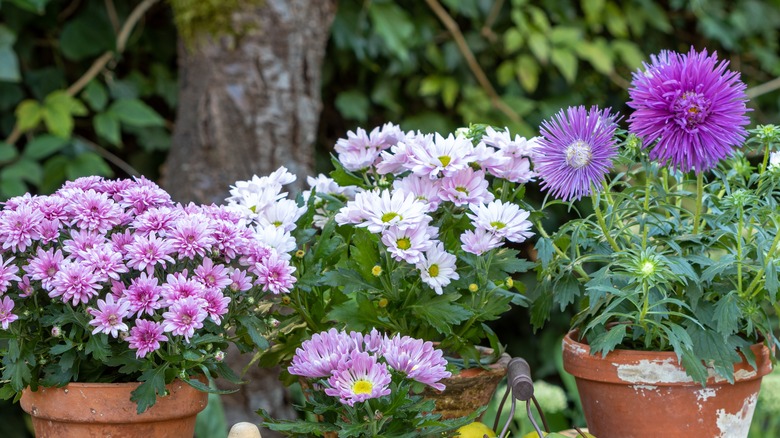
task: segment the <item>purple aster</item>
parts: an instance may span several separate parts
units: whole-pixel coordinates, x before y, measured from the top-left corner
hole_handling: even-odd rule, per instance
[[[439,194],[440,199],[444,201],[449,201],[457,206],[480,203],[489,202],[494,199],[494,195],[488,191],[489,182],[485,179],[484,171],[475,171],[469,167],[455,173],[451,176],[442,178],[441,183],[441,190]]]
[[[13,251],[23,252],[31,245],[33,241],[40,238],[38,227],[41,222],[44,218],[42,213],[39,210],[28,205],[21,205],[15,210],[4,210],[0,216],[0,238],[3,250],[10,249]]]
[[[210,258],[204,258],[202,264],[195,269],[193,273],[196,279],[202,283],[207,288],[211,288],[222,289],[228,286],[232,283],[227,269],[224,265],[220,264],[215,265]]]
[[[518,205],[509,202],[505,203],[499,200],[486,204],[470,205],[471,212],[466,215],[474,222],[475,228],[486,230],[500,238],[505,238],[511,241],[519,243],[525,241],[528,237],[532,236],[530,229],[532,224],[527,220],[531,213],[521,209]]]
[[[115,338],[119,337],[119,332],[127,332],[128,326],[122,321],[129,313],[129,303],[121,298],[118,302],[114,301],[113,295],[108,294],[104,300],[100,299],[97,300],[98,309],[90,308],[87,311],[94,317],[88,324],[95,326],[91,334],[101,333],[110,334]]]
[[[194,259],[196,256],[203,257],[210,251],[212,246],[216,241],[211,237],[210,222],[207,217],[200,215],[188,215],[188,216],[178,219],[168,234],[167,239],[171,244],[173,250],[183,257]]]
[[[11,285],[11,282],[14,281],[18,282],[22,279],[17,275],[16,275],[19,269],[15,264],[11,264],[15,257],[11,257],[4,261],[1,255],[0,257],[0,295],[4,294],[8,289]]]
[[[129,311],[140,317],[144,313],[151,315],[162,306],[160,299],[163,288],[158,285],[158,279],[153,276],[149,276],[145,273],[141,273],[139,277],[133,279],[130,284],[124,292],[124,298],[129,302]]]
[[[139,358],[145,357],[148,353],[152,352],[160,348],[160,342],[168,341],[168,338],[162,333],[164,332],[162,324],[152,321],[137,319],[135,322],[135,326],[130,329],[130,334],[126,339],[131,349],[136,349],[136,356]]]
[[[205,308],[207,303],[202,298],[196,297],[187,297],[174,302],[169,308],[168,312],[163,313],[163,331],[172,333],[174,335],[183,336],[186,342],[194,335],[195,330],[203,327],[203,322],[208,315]]]
[[[18,319],[18,316],[12,313],[13,309],[15,305],[14,301],[8,296],[4,296],[0,304],[0,324],[3,330],[8,330],[9,324],[13,322]]]
[[[169,255],[174,252],[171,243],[164,239],[158,238],[153,232],[147,236],[142,236],[136,235],[134,241],[126,247],[127,251],[126,257],[128,266],[135,269],[142,270],[146,269],[150,273],[154,271],[155,265],[158,264],[164,268],[168,262],[174,263],[174,259]]]
[[[84,191],[76,191],[69,201],[67,208],[68,213],[72,217],[71,224],[85,230],[96,231],[103,234],[118,225],[122,222],[124,210],[104,193],[99,193],[91,189]]]
[[[249,270],[257,276],[256,284],[262,285],[263,291],[270,291],[274,294],[285,293],[289,293],[297,279],[291,274],[297,269],[290,265],[289,261],[281,257],[275,251],[264,261],[256,264]]]
[[[612,165],[612,161],[617,154],[617,150],[613,136],[617,127],[615,116],[610,114],[610,109],[600,110],[595,106],[587,110],[582,106],[563,109],[551,119],[542,123],[541,132],[543,136],[538,142],[534,161],[536,173],[542,178],[542,188],[549,191],[554,196],[565,201],[580,199],[584,195],[590,195],[592,186],[600,187]]]
[[[462,245],[462,249],[467,252],[477,255],[481,255],[495,248],[498,248],[502,243],[502,239],[498,237],[494,234],[482,228],[478,228],[474,230],[467,230],[462,234],[460,238]]]
[[[231,281],[230,288],[233,292],[243,292],[248,290],[252,288],[252,277],[247,275],[246,271],[239,269],[234,269],[230,276]]]
[[[206,290],[202,297],[206,302],[206,310],[210,318],[217,324],[221,324],[222,317],[229,311],[228,306],[231,301],[231,297],[227,297],[218,289],[211,288]]]
[[[694,169],[698,173],[711,169],[722,159],[731,155],[734,147],[740,147],[747,135],[745,127],[749,122],[746,105],[745,85],[740,79],[740,74],[727,69],[729,62],[725,60],[719,62],[715,52],[708,56],[707,50],[697,53],[692,47],[687,55],[666,51],[652,57],[651,65],[645,64],[645,71],[639,70],[633,74],[632,86],[629,90],[630,101],[626,103],[636,111],[629,117],[630,131],[643,139],[645,148],[652,147],[649,157],[684,172]]]
[[[60,269],[55,275],[51,283],[52,288],[49,292],[49,296],[53,298],[61,295],[63,302],[72,301],[73,306],[83,303],[87,303],[91,298],[98,295],[98,292],[102,287],[99,281],[99,277],[89,268],[78,262],[67,260],[60,264]]]
[[[338,397],[341,403],[352,406],[357,402],[362,402],[368,399],[379,398],[391,394],[390,387],[391,377],[386,365],[382,363],[377,363],[376,357],[365,352],[354,350],[349,354],[349,359],[340,363],[339,367],[328,379],[329,388],[324,389],[327,395]]]
[[[188,278],[188,272],[186,269],[181,272],[167,275],[166,282],[162,286],[163,305],[169,306],[181,299],[189,297],[201,297],[205,292],[205,287],[193,278]]]
[[[383,356],[390,367],[404,374],[409,378],[428,385],[440,391],[444,390],[445,386],[438,382],[442,379],[451,377],[451,373],[446,370],[447,360],[443,358],[442,351],[434,348],[432,343],[405,336],[397,335],[391,339],[386,339],[383,348]]]
[[[304,341],[296,351],[288,370],[290,374],[316,379],[330,376],[337,369],[340,362],[348,356],[350,352],[358,348],[353,338],[343,331],[337,331],[334,327],[328,331],[315,334],[308,340]]]
[[[37,255],[29,260],[29,264],[24,267],[25,271],[32,279],[41,281],[43,288],[49,291],[51,290],[51,283],[55,275],[60,270],[60,266],[63,262],[64,258],[62,251],[60,250],[49,249],[48,251],[38,248]]]

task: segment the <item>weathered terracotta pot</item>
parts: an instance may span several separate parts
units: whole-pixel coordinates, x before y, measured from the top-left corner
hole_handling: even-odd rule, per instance
[[[36,438],[90,438],[94,437],[159,438],[181,437],[192,438],[194,434],[196,415],[206,407],[208,395],[179,380],[167,386],[170,395],[157,398],[156,404],[140,415],[136,413],[137,403],[130,401],[130,394],[139,383],[71,383],[61,388],[40,388],[34,392],[27,389],[23,392],[20,402],[23,409],[31,415]]]
[[[707,438],[714,437],[734,438],[747,437],[758,395],[762,377],[772,370],[770,350],[762,343],[750,347],[756,358],[756,368],[751,367],[745,360],[734,365],[734,385],[712,373],[705,387],[693,381],[679,364],[674,352],[653,352],[629,350],[614,350],[602,358],[601,354],[591,356],[589,345],[576,341],[576,332],[571,332],[563,339],[563,357],[564,369],[575,377],[590,433],[600,438],[662,437],[666,438],[687,437]]]
[[[436,404],[435,412],[442,415],[442,419],[451,419],[465,416],[470,414],[489,403],[495,393],[500,382],[507,375],[507,367],[512,357],[504,352],[496,362],[488,366],[487,369],[478,367],[464,369],[451,377],[440,380],[446,387],[444,391],[438,391],[429,387],[424,388],[423,396],[434,400]],[[494,351],[489,348],[479,347],[483,355],[490,356]]]

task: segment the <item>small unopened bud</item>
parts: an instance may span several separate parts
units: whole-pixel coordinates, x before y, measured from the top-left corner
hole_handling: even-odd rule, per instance
[[[272,327],[276,328],[280,326],[281,322],[278,320],[274,318],[271,318],[269,322]]]
[[[251,305],[255,303],[255,301],[254,297],[250,296],[249,295],[246,299],[249,304]]]
[[[505,281],[507,288],[512,288],[514,284],[514,282],[512,278],[511,277],[507,277]]]
[[[381,275],[383,271],[381,267],[382,266],[376,265],[372,268],[372,274],[377,277]]]
[[[374,414],[374,419],[378,421],[383,419],[383,414],[380,410],[376,410]]]
[[[378,305],[380,308],[384,308],[388,305],[389,301],[385,298],[381,298],[378,303]]]
[[[305,255],[305,251],[301,249],[300,249],[295,252],[295,256],[298,258],[303,258]]]
[[[51,335],[54,337],[59,337],[62,335],[62,331],[60,326],[53,326],[51,330]]]
[[[284,305],[289,305],[291,301],[291,299],[287,296],[283,296],[281,300]]]
[[[468,290],[473,293],[477,292],[479,289],[478,290],[478,285],[474,283],[470,283],[468,287]]]
[[[214,345],[210,343],[208,344],[207,344],[205,348],[207,350],[205,351],[209,351],[212,350],[213,346]]]
[[[225,353],[224,352],[220,350],[216,350],[216,351],[214,354],[214,359],[219,362],[221,362],[223,361],[225,357]]]

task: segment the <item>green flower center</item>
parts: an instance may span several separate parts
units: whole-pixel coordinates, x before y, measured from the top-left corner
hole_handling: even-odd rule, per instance
[[[398,248],[403,250],[407,250],[412,247],[411,246],[411,242],[409,238],[407,237],[402,237],[404,238],[397,239],[396,243]]]
[[[498,221],[494,221],[490,223],[491,226],[497,230],[500,230],[506,227],[506,224],[502,222]]]
[[[373,388],[373,384],[369,381],[365,380],[359,380],[354,383],[352,389],[354,394],[370,394]]]
[[[402,217],[397,213],[393,212],[389,212],[384,214],[383,214],[381,218],[382,222],[387,223],[391,221],[396,218],[402,219]]]
[[[454,189],[459,192],[468,194],[468,190],[465,187],[459,186]]]
[[[580,169],[590,164],[592,156],[591,146],[587,143],[581,140],[577,140],[568,146],[565,151],[565,158],[567,165],[575,169]]]
[[[433,264],[428,268],[428,272],[431,277],[438,277],[439,275],[439,267],[437,264]]]
[[[446,167],[451,161],[453,159],[449,156],[445,156],[439,156],[438,158],[442,166],[442,167]]]

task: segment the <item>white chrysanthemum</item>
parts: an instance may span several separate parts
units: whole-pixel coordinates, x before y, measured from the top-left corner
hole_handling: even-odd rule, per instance
[[[435,228],[422,225],[422,226],[400,230],[395,227],[388,228],[387,230],[383,231],[381,239],[394,259],[400,261],[405,261],[411,264],[416,264],[421,260],[425,251],[431,248],[434,243],[432,232]]]
[[[780,151],[775,151],[770,154],[769,165],[770,168],[775,168],[780,167]]]
[[[445,251],[442,243],[439,242],[426,252],[424,257],[416,266],[420,271],[421,279],[439,295],[443,294],[443,287],[447,286],[451,281],[459,279],[459,275],[456,270],[456,256]]]
[[[355,201],[350,201],[336,216],[337,223],[355,223],[360,227],[365,227],[373,233],[379,233],[388,228],[394,226],[402,230],[426,224],[432,219],[427,215],[428,205],[416,199],[414,195],[399,191],[384,190],[380,192],[374,191],[357,194]]]
[[[462,136],[456,137],[451,134],[446,138],[437,133],[434,137],[434,142],[425,147],[415,144],[411,144],[411,155],[410,159],[411,169],[416,175],[436,178],[442,175],[449,176],[466,167],[474,160],[473,153],[474,148],[470,140]]]
[[[295,229],[297,220],[306,212],[306,207],[299,207],[295,201],[287,199],[281,199],[264,209],[257,219],[258,225],[262,227],[271,226],[275,226],[281,228],[286,232],[290,232]]]
[[[289,253],[296,250],[297,246],[296,242],[289,232],[285,231],[282,227],[279,227],[272,225],[260,226],[256,227],[255,237],[268,246],[275,249],[279,254],[280,258],[288,260],[291,258]]]
[[[522,242],[532,235],[530,231],[531,223],[527,220],[529,216],[529,212],[521,209],[516,204],[510,203],[504,203],[498,199],[487,204],[473,205],[468,206],[473,213],[467,213],[467,215],[472,221],[476,228],[481,228],[499,237],[518,243]]]

